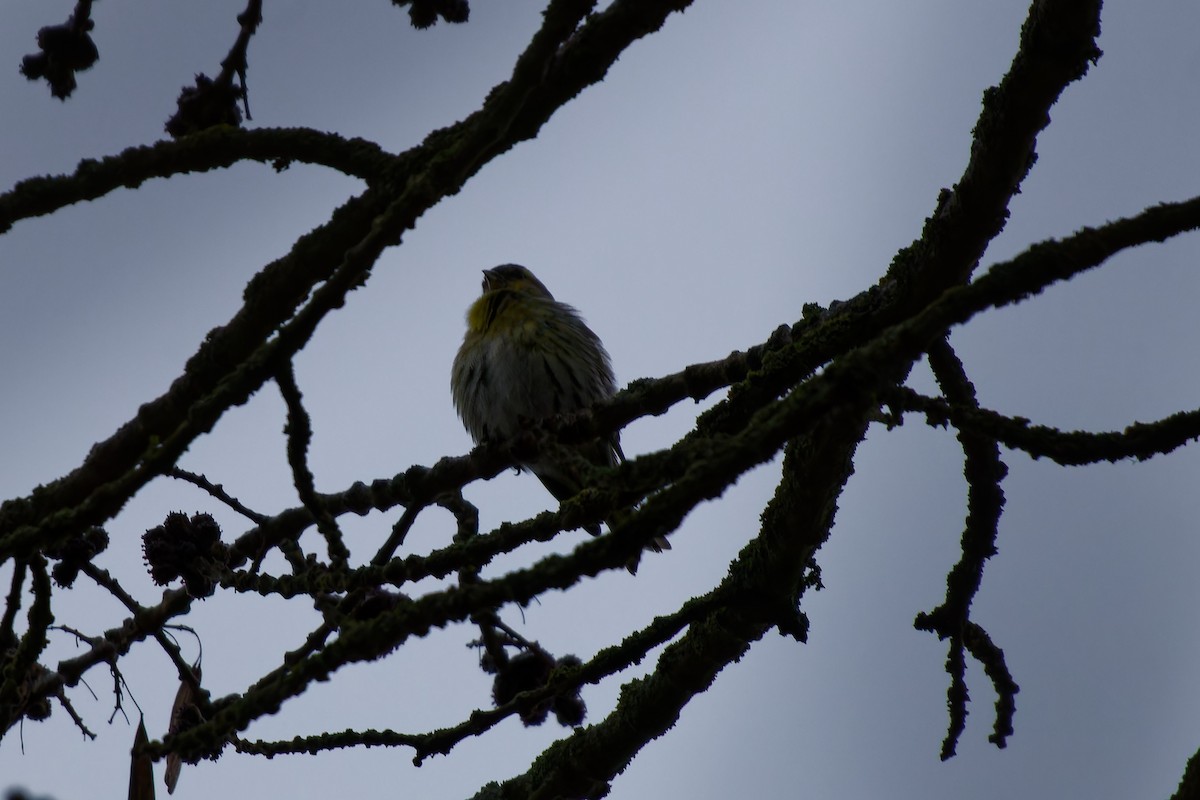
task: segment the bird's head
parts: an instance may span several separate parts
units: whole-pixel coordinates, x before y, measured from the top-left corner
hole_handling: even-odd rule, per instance
[[[482,290],[484,295],[500,291],[510,291],[531,296],[553,300],[553,296],[541,281],[528,269],[522,266],[514,264],[505,264],[489,269],[483,270]]]

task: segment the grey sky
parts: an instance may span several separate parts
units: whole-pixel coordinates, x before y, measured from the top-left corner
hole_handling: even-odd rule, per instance
[[[490,164],[460,193],[429,212],[297,359],[297,375],[315,426],[312,460],[319,490],[333,491],[470,448],[450,401],[447,375],[482,268],[511,260],[530,266],[558,297],[577,306],[610,349],[620,384],[726,355],[799,318],[802,303],[845,299],[874,282],[963,170],[982,91],[1001,78],[1015,50],[1025,3],[703,1],[624,55],[603,84],[586,91],[532,140]],[[973,615],[1003,648],[1021,691],[1009,748],[988,745],[994,695],[980,669],[970,669],[971,714],[955,760],[937,760],[946,725],[944,644],[911,628],[914,615],[939,603],[961,530],[966,496],[953,435],[911,419],[897,431],[872,430],[820,561],[827,589],[804,599],[813,626],[807,646],[771,634],[686,709],[676,729],[650,746],[614,784],[611,797],[1168,797],[1200,740],[1200,636],[1196,632],[1200,455],[1195,447],[1147,463],[1069,470],[1008,453],[1007,515]],[[0,242],[0,498],[18,496],[64,472],[174,378],[207,330],[232,316],[246,281],[359,187],[319,168],[250,166],[150,184],[15,226]],[[1067,428],[1110,429],[1198,405],[1194,337],[1200,243],[1193,237],[1136,252],[1022,306],[986,315],[953,335],[985,406]],[[250,53],[251,125],[328,129],[400,150],[472,111],[508,70],[540,19],[541,2],[473,3],[471,23],[416,33],[388,2],[340,4],[293,0],[271,5]],[[1181,0],[1106,7],[1100,64],[1055,107],[1034,168],[985,264],[1017,253],[1029,243],[1195,194],[1200,186],[1200,6]],[[63,21],[72,3],[10,0],[0,13],[1,190],[28,176],[69,171],[77,161],[159,139],[180,86],[215,68],[234,37],[238,3],[97,3],[99,61],[65,105],[15,71],[40,26]],[[415,770],[403,748],[262,759],[234,754],[184,770],[176,797],[461,797],[518,772],[565,728],[522,729],[515,721]],[[668,555],[646,559],[638,576],[608,575],[526,609],[522,630],[556,652],[586,656],[713,584],[755,529],[778,464],[762,468],[687,519]],[[376,727],[418,732],[455,723],[490,697],[463,628],[438,632],[384,662],[345,670],[246,733],[269,740],[331,729]],[[124,793],[134,727],[110,716],[112,683],[98,670],[71,697],[101,739],[85,743],[61,709],[0,745],[0,782],[66,800]],[[205,684],[217,696],[242,690],[301,640],[314,615],[300,604],[221,595],[197,605],[189,621],[203,633]],[[269,385],[191,449],[182,461],[266,513],[296,504],[286,468],[279,393]],[[145,603],[159,595],[142,569],[139,534],[173,510],[214,512],[231,537],[244,526],[195,490],[164,482],[151,485],[109,528],[114,543],[100,561]],[[121,664],[153,738],[162,736],[176,684],[161,652],[145,644]],[[538,512],[554,501],[530,476],[507,474],[467,489],[486,526]],[[121,618],[109,597],[84,591],[56,593],[58,622],[94,632]],[[637,454],[668,444],[687,429],[699,409],[691,405],[630,426],[624,449]],[[380,515],[347,522],[351,546],[370,553],[393,521]],[[449,537],[448,519],[429,513],[410,543],[428,549]],[[618,683],[586,690],[590,720],[600,720],[617,697]],[[51,660],[76,648],[60,633]]]

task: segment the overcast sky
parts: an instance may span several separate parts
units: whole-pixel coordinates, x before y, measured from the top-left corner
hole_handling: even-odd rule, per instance
[[[1015,52],[1024,2],[704,0],[622,56],[607,78],[557,114],[537,138],[500,157],[423,219],[297,358],[297,375],[316,429],[311,457],[319,491],[333,491],[470,449],[450,401],[447,375],[482,268],[513,260],[531,267],[560,299],[578,306],[610,350],[621,385],[761,342],[777,324],[798,320],[802,304],[848,298],[874,282],[963,170],[982,91],[999,80]],[[1069,470],[1008,453],[1007,510],[973,615],[1003,648],[1021,690],[1009,748],[989,746],[994,693],[979,669],[970,669],[971,715],[954,760],[937,760],[946,726],[944,644],[911,628],[915,614],[939,604],[966,513],[960,456],[951,433],[912,420],[896,431],[873,430],[859,452],[830,543],[818,554],[826,590],[804,598],[812,629],[807,646],[771,634],[685,710],[675,730],[647,747],[613,786],[613,799],[657,797],[1168,797],[1200,740],[1199,454],[1196,447],[1146,463]],[[355,191],[359,182],[310,166],[279,173],[254,164],[148,184],[18,225],[0,239],[0,498],[19,496],[65,472],[178,375],[204,334],[236,312],[246,280]],[[1137,251],[1021,307],[985,315],[953,335],[985,406],[1063,428],[1108,429],[1198,406],[1195,329],[1200,243],[1195,237]],[[537,29],[542,2],[473,3],[471,23],[416,32],[390,3],[271,2],[250,53],[251,126],[304,126],[372,139],[397,152],[475,109]],[[1149,0],[1106,8],[1099,66],[1065,94],[988,264],[1045,239],[1200,192],[1200,6],[1191,0]],[[0,11],[0,187],[159,139],[180,88],[198,72],[214,73],[235,36],[240,3],[96,3],[98,61],[66,104],[16,72],[39,27],[66,19],[68,0],[8,0]],[[669,554],[646,559],[638,576],[608,575],[504,618],[553,651],[585,657],[716,583],[756,527],[779,463],[760,468],[686,520]],[[416,770],[404,748],[261,759],[235,753],[184,770],[176,797],[470,797],[485,781],[515,776],[565,729],[509,722]],[[346,669],[245,733],[263,739],[366,726],[414,732],[455,724],[490,698],[462,627],[435,633],[383,662]],[[9,733],[0,746],[0,788],[17,785],[64,800],[124,793],[138,701],[152,738],[162,737],[177,682],[161,651],[147,643],[121,662],[132,697],[111,725],[112,681],[98,669],[70,696],[100,740],[85,743],[65,713]],[[217,696],[241,691],[298,643],[314,619],[304,604],[221,595],[197,604],[188,620],[204,637],[204,684]],[[286,466],[279,394],[270,384],[182,458],[264,514],[297,505]],[[141,565],[140,534],[173,510],[213,512],[232,539],[245,525],[192,488],[155,482],[108,527],[114,543],[100,560],[145,604],[159,596]],[[552,498],[530,476],[508,474],[466,489],[487,527],[551,507]],[[124,617],[114,600],[87,589],[55,593],[57,621],[95,634]],[[624,449],[633,455],[667,445],[689,428],[699,408],[688,405],[628,429]],[[369,558],[396,515],[346,520],[350,546]],[[410,540],[416,550],[445,544],[452,526],[431,511]],[[619,682],[584,691],[593,722],[613,706]],[[69,636],[55,634],[47,664],[77,652]],[[923,366],[911,383],[930,385]]]

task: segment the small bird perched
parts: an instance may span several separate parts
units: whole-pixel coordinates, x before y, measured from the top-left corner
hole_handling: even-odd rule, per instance
[[[483,271],[482,294],[466,312],[467,332],[452,365],[451,386],[455,406],[475,444],[506,439],[519,433],[523,427],[555,415],[578,411],[615,394],[616,386],[610,359],[601,341],[571,306],[556,301],[545,285],[524,266],[507,264]],[[571,464],[546,458],[520,465],[531,470],[558,501],[565,501],[584,488],[583,478]],[[581,443],[576,451],[591,464],[609,468],[624,459],[616,433],[610,439]],[[670,546],[661,536],[649,546],[657,552]],[[595,524],[586,529],[595,536],[601,531]]]

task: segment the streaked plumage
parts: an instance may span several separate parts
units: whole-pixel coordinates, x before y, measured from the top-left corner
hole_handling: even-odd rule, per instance
[[[555,300],[547,288],[524,266],[507,264],[483,271],[482,295],[467,310],[467,332],[452,365],[451,386],[456,408],[475,443],[507,439],[517,434],[524,425],[555,415],[578,411],[615,393],[616,385],[609,357],[599,338],[585,323],[573,307]],[[582,477],[568,465],[546,458],[522,465],[534,473],[558,501],[565,501],[583,488]],[[616,435],[609,441],[596,441],[580,446],[580,455],[596,466],[614,466],[623,456]],[[597,525],[588,529],[593,534],[600,533]]]

